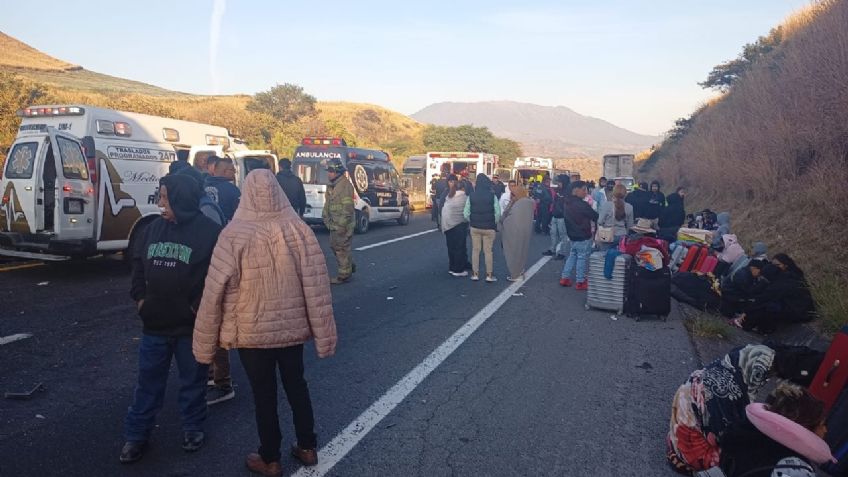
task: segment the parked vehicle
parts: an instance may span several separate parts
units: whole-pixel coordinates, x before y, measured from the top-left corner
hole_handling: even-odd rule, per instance
[[[474,182],[478,173],[483,173],[490,177],[494,174],[498,167],[498,155],[483,153],[457,152],[428,152],[426,155],[427,159],[426,180],[426,204],[428,208],[432,207],[431,194],[431,185],[433,176],[437,174],[441,175],[452,174],[461,175],[464,171],[468,173],[468,178]]]
[[[510,178],[517,181],[526,182],[531,178],[535,178],[539,181],[547,176],[553,178],[553,159],[534,157],[518,157],[515,161]]]
[[[409,198],[410,210],[423,209],[426,207],[426,155],[411,156],[403,163],[401,177],[401,186],[406,192]]]
[[[328,159],[339,159],[345,164],[348,176],[354,186],[355,193],[356,225],[355,232],[361,234],[367,232],[372,222],[395,220],[401,225],[408,225],[410,214],[409,200],[401,185],[400,177],[390,160],[388,154],[383,151],[348,147],[343,138],[309,137],[303,139],[302,144],[296,149],[293,159],[293,171],[303,181],[307,202],[304,220],[313,224],[323,224],[322,214],[325,201],[326,188],[329,181],[324,165]]]
[[[129,250],[148,222],[161,215],[156,200],[159,178],[167,174],[170,163],[179,157],[192,161],[206,150],[234,157],[242,178],[251,159],[274,157],[267,151],[249,151],[223,127],[81,105],[31,106],[18,112],[22,119],[18,134],[11,147],[0,186],[2,201],[0,212],[0,255],[48,260],[58,260]]]
[[[609,154],[602,157],[602,165],[601,176],[608,178],[633,177],[635,156],[631,154]]]

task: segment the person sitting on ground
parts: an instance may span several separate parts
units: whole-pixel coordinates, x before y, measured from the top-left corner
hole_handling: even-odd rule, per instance
[[[290,203],[299,216],[303,217],[307,203],[306,200],[305,191],[302,180],[293,173],[291,160],[284,158],[279,160],[279,171],[276,175],[276,179],[286,195]]]
[[[676,241],[678,232],[685,222],[686,216],[684,205],[684,197],[674,192],[667,197],[667,207],[663,208],[658,221],[658,237],[663,239],[671,243]]]
[[[247,466],[251,471],[267,476],[281,476],[281,435],[278,416],[277,382],[278,373],[292,411],[297,443],[290,451],[305,466],[317,465],[317,447],[312,404],[304,374],[304,343],[313,338],[319,358],[333,356],[337,340],[329,278],[323,252],[311,228],[298,217],[270,170],[255,170],[246,177],[243,196],[233,220],[222,233],[215,247],[194,331],[193,353],[199,363],[211,363],[218,347],[237,349],[254,396],[256,422],[260,444],[258,452],[247,455]]]
[[[722,212],[716,215],[716,221],[718,228],[712,232],[712,236],[713,240],[711,245],[714,250],[723,250],[724,244],[723,236],[727,234],[731,234],[730,217],[730,212]]]
[[[585,182],[577,181],[571,184],[572,194],[566,197],[565,208],[565,215],[566,231],[571,243],[571,249],[561,273],[560,285],[566,287],[571,286],[571,273],[575,272],[577,282],[574,289],[581,290],[588,290],[586,276],[588,265],[588,259],[593,247],[593,226],[600,216],[584,200],[588,194]]]
[[[812,477],[816,475],[811,463],[822,464],[828,459],[806,454],[830,453],[822,439],[826,433],[824,404],[813,396],[806,388],[783,381],[767,398],[765,404],[751,404],[747,409],[748,418],[734,424],[722,437],[720,466],[727,477],[765,477],[776,476],[799,477]]]
[[[634,226],[634,217],[633,206],[624,200],[627,194],[625,185],[619,184],[614,186],[612,201],[604,202],[600,209],[598,224],[599,227],[613,227],[613,242],[609,243],[601,243],[600,247],[602,251],[607,250],[618,244],[622,238],[628,234],[628,230]]]
[[[732,321],[733,325],[749,331],[755,329],[764,334],[772,333],[782,324],[809,322],[815,319],[817,315],[815,303],[803,272],[788,255],[782,253],[776,255],[772,260],[773,267],[765,268],[764,273],[765,277],[769,282],[760,293],[754,295],[742,314]]]
[[[723,357],[692,373],[686,382],[678,388],[673,400],[669,432],[667,438],[667,458],[674,469],[683,474],[689,474],[719,465],[723,435],[731,425],[745,419],[745,407],[754,400],[756,393],[767,381],[774,365],[775,351],[765,345],[748,345],[733,350]]]
[[[763,269],[769,266],[768,261],[757,259],[749,262],[747,266],[735,273],[724,277],[721,282],[721,299],[720,312],[727,317],[733,317],[742,312],[755,296],[762,292],[768,283],[762,275]]]

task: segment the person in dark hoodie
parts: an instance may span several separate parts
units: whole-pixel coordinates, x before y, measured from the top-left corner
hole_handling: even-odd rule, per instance
[[[588,286],[586,278],[588,259],[593,247],[593,223],[597,223],[599,214],[588,204],[584,200],[588,193],[586,183],[582,181],[576,181],[571,184],[572,192],[566,198],[564,210],[566,230],[568,237],[571,241],[571,249],[561,274],[560,285],[567,287],[571,285],[571,273],[576,268],[576,290],[587,290]]]
[[[640,218],[646,218],[648,203],[650,199],[650,194],[647,190],[648,185],[644,182],[641,182],[625,198],[625,202],[632,205],[634,213],[634,221]]]
[[[203,426],[207,413],[206,393],[207,387],[207,366],[198,364],[192,353],[193,328],[213,250],[221,228],[199,211],[199,202],[203,192],[196,180],[186,175],[174,174],[160,179],[159,203],[163,215],[147,225],[133,255],[131,288],[130,295],[136,303],[144,327],[139,350],[139,373],[133,400],[125,419],[125,443],[119,456],[122,463],[135,462],[142,457],[157,414],[162,407],[171,361],[176,361],[180,379],[179,402],[183,433],[183,449],[189,453],[201,448],[205,440]]]
[[[293,173],[291,161],[286,158],[279,160],[279,171],[275,176],[292,206],[299,216],[303,217],[307,203],[306,200],[305,191],[302,180]]]
[[[500,204],[491,187],[491,183],[488,177],[482,173],[477,176],[477,186],[469,196],[463,212],[464,218],[470,222],[470,233],[472,241],[472,273],[471,280],[479,281],[479,256],[482,249],[484,254],[487,274],[486,281],[490,283],[498,281],[493,272],[493,246],[497,231],[497,225],[501,216]]]
[[[745,309],[744,313],[732,321],[733,325],[749,331],[755,329],[764,334],[772,333],[782,324],[806,322],[812,321],[816,316],[816,306],[803,272],[788,255],[780,253],[774,256],[772,260],[772,266],[764,269],[763,274],[768,282],[762,291],[752,297],[751,302]]]
[[[658,224],[658,237],[670,242],[676,242],[679,229],[685,224],[686,216],[684,202],[684,198],[677,193],[672,193],[667,198],[668,205],[663,209],[659,217]]]
[[[239,203],[241,192],[233,183],[235,179],[235,168],[232,159],[226,157],[222,158],[215,157],[214,160],[211,156],[209,160],[215,161],[214,174],[206,179],[205,184],[205,191],[220,207],[228,221],[232,220]]]
[[[211,219],[217,224],[221,226],[226,225],[227,220],[217,203],[212,200],[208,195],[205,194],[201,197],[199,206],[202,213]],[[203,175],[196,169],[190,166],[187,161],[174,161],[169,168],[169,174],[175,174],[186,175],[195,179],[202,188],[204,182]]]
[[[661,184],[657,181],[652,181],[650,185],[650,189],[646,196],[645,208],[643,213],[644,217],[654,221],[654,226],[658,227],[658,220],[660,217],[666,204],[666,197],[661,191]]]

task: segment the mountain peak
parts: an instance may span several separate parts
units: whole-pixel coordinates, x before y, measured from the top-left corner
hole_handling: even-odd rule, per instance
[[[522,142],[525,154],[559,157],[599,157],[606,153],[636,153],[657,142],[659,138],[636,133],[614,125],[604,120],[582,115],[565,106],[546,106],[505,100],[478,102],[443,102],[430,105],[411,116],[418,121],[441,126],[457,126],[465,124],[488,127],[494,134]]]
[[[0,49],[3,53],[0,57],[0,66],[23,69],[43,71],[70,71],[83,69],[81,67],[52,57],[0,31]]]

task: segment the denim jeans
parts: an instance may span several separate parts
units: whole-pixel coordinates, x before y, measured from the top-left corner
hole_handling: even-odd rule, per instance
[[[568,237],[566,233],[565,218],[558,218],[554,217],[551,222],[550,233],[551,242],[550,243],[550,251],[556,254],[564,255],[564,250],[565,244],[568,240]]]
[[[576,266],[576,278],[577,282],[585,281],[589,254],[591,254],[593,246],[593,239],[581,241],[572,241],[571,248],[568,258],[565,263],[562,271],[561,278],[570,278],[572,271]]]
[[[156,415],[163,405],[163,401],[172,358],[176,361],[180,383],[178,398],[183,431],[202,431],[207,414],[206,394],[208,366],[197,363],[192,352],[192,336],[171,337],[143,334],[139,349],[139,364],[138,381],[132,404],[125,419],[125,440],[138,442],[147,441],[154,424]]]

